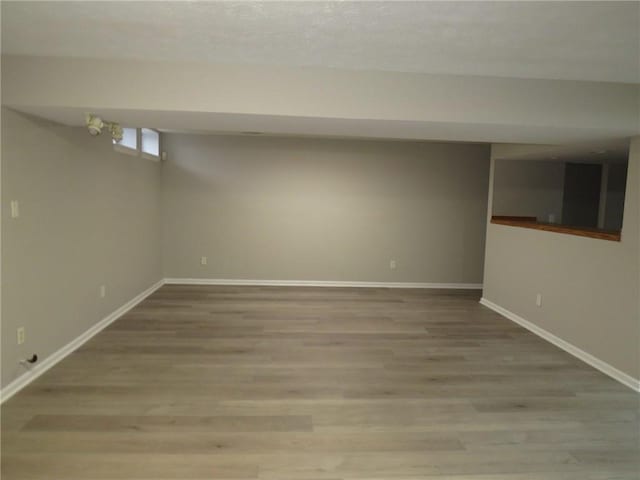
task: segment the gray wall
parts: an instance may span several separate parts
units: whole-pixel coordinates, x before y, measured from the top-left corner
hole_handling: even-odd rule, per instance
[[[166,277],[197,278],[408,282],[481,283],[482,276],[489,165],[488,147],[465,144],[403,143],[397,142],[169,134],[163,140],[170,159],[163,164],[164,269]],[[208,266],[199,265],[201,256],[208,256]],[[397,270],[389,269],[390,259],[397,260]]]
[[[540,161],[522,160],[518,161],[506,160],[495,160],[494,168],[493,199],[493,215],[536,216],[538,221],[549,222],[549,215],[553,215],[556,223],[560,223],[562,211],[565,163],[558,161]]]
[[[483,296],[490,301],[518,315],[635,378],[640,378],[640,237],[639,232],[640,136],[631,142],[623,227],[621,242],[616,242],[500,225],[488,224]],[[492,160],[500,157],[502,146],[492,148]],[[542,293],[542,307],[535,307],[536,293]]]
[[[35,352],[43,359],[80,335],[110,313],[161,279],[160,230],[160,163],[114,152],[108,135],[92,139],[83,128],[71,128],[28,117],[3,108],[2,119],[2,387],[25,371],[17,361]],[[19,200],[20,218],[10,219],[10,200]],[[19,346],[16,341],[16,331],[19,326],[26,327],[26,342]],[[107,286],[106,298],[100,298],[99,288],[103,284]]]

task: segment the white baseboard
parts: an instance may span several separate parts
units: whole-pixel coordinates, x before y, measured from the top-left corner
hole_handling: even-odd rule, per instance
[[[76,338],[52,354],[47,357],[41,362],[34,365],[0,391],[0,403],[4,402],[41,375],[51,368],[94,336],[145,299],[164,284],[164,280],[159,281],[120,307]]]
[[[636,379],[607,363],[540,327],[528,321],[514,313],[490,301],[483,297],[480,301],[481,304],[487,307],[551,343],[581,360],[612,378],[638,392],[640,392],[640,380]]]
[[[318,281],[296,280],[265,280],[231,279],[193,278],[165,278],[165,284],[207,285],[272,286],[326,287],[387,288],[428,289],[482,289],[482,284],[458,283],[424,283],[402,282],[369,282],[347,281]]]

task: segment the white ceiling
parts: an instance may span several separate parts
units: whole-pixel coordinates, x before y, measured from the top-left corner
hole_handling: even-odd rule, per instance
[[[331,67],[335,68],[533,78],[607,81],[640,83],[640,2],[232,2],[14,2],[2,1],[2,52],[25,55],[137,58],[152,60],[178,60],[220,63]]]

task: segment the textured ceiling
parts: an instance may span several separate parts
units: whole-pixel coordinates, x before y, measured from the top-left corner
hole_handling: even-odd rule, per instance
[[[2,52],[12,54],[155,59],[221,63],[330,67],[334,68],[534,78],[587,80],[640,83],[640,2],[255,2],[12,2],[2,1]]]

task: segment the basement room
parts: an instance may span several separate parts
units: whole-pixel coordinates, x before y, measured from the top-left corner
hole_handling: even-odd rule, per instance
[[[2,1],[1,12],[1,278],[0,477],[8,480],[640,480],[640,1],[91,1]]]

